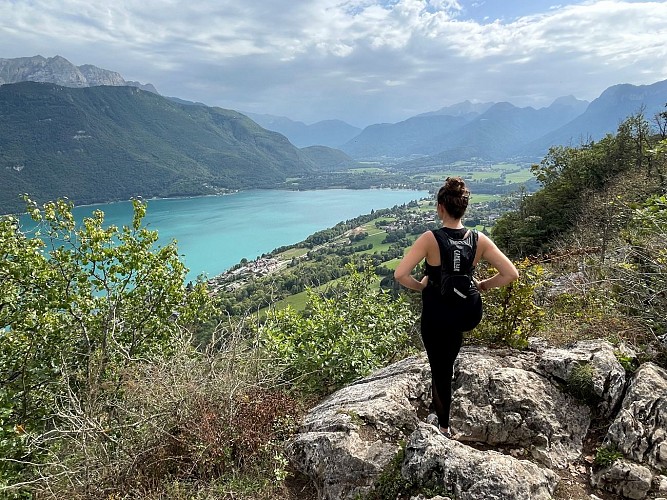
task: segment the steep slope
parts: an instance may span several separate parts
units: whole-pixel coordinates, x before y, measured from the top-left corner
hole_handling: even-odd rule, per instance
[[[505,159],[513,153],[519,144],[525,144],[568,122],[581,113],[588,103],[569,97],[557,99],[551,106],[537,110],[531,107],[520,108],[508,103],[487,103],[476,105],[466,102],[414,117],[399,123],[375,125],[368,127],[360,134],[341,148],[354,158],[360,159],[384,157],[405,158],[412,156],[436,156],[436,161],[452,161],[479,158],[489,160]],[[416,159],[415,164],[424,160]]]
[[[377,124],[366,127],[360,134],[339,148],[355,159],[373,159],[381,157],[402,158],[407,158],[414,155],[425,155],[437,153],[440,149],[437,143],[439,137],[443,136],[462,127],[469,122],[471,115],[461,116],[437,115],[431,115],[411,118],[395,124]]]
[[[577,146],[590,140],[599,140],[607,134],[616,132],[619,124],[629,116],[640,111],[643,106],[645,119],[651,120],[657,112],[664,111],[667,100],[667,79],[650,85],[637,86],[628,84],[615,85],[605,90],[598,98],[591,102],[585,112],[568,123],[557,129],[535,140],[523,148],[524,152],[542,158],[552,145],[568,145]]]
[[[171,196],[213,193],[223,189],[271,187],[290,176],[298,176],[315,169],[314,164],[282,135],[265,130],[242,114],[224,109],[179,104],[154,94],[130,87],[67,88],[45,83],[24,82],[0,87],[0,212],[21,210],[20,193],[28,193],[39,201],[67,195],[77,204],[124,199],[134,196]]]
[[[355,161],[345,153],[339,150],[325,146],[310,146],[301,149],[301,152],[314,163],[319,171],[339,171],[361,166]]]

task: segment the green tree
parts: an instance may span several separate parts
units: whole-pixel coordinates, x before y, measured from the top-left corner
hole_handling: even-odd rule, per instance
[[[180,260],[175,242],[162,247],[157,246],[157,232],[141,227],[147,204],[134,200],[134,216],[131,224],[120,229],[114,226],[103,227],[104,213],[97,211],[77,228],[72,213],[72,204],[65,200],[47,203],[41,208],[27,198],[28,212],[38,224],[38,229],[32,237],[25,233],[15,217],[0,218],[0,405],[0,473],[5,482],[21,469],[20,462],[34,462],[40,460],[25,444],[30,437],[46,433],[57,423],[56,409],[62,399],[74,395],[84,408],[97,398],[118,389],[125,367],[154,355],[168,353],[172,347],[175,334],[207,316],[212,308],[203,281],[187,287],[184,282],[187,270]],[[110,404],[108,418],[113,420],[113,408]]]
[[[536,304],[535,299],[537,289],[544,285],[545,280],[543,267],[526,260],[516,263],[519,274],[519,279],[508,286],[491,290],[484,295],[484,318],[478,327],[471,332],[472,336],[486,342],[520,348],[526,347],[529,337],[539,331],[543,324],[544,311]],[[496,271],[492,268],[479,270],[485,275],[493,275]]]
[[[656,169],[654,155],[650,148],[653,140],[648,133],[648,125],[641,112],[630,117],[620,125],[616,135],[609,135],[596,142],[590,142],[579,147],[552,147],[540,165],[534,165],[531,170],[542,186],[541,190],[523,199],[518,210],[506,214],[498,220],[493,235],[498,244],[514,257],[539,254],[553,249],[553,243],[570,231],[592,193],[600,191],[621,174],[636,171],[645,171],[650,176]]]

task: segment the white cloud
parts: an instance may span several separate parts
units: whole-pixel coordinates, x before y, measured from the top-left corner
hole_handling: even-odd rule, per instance
[[[153,82],[162,93],[242,110],[280,114],[308,121],[338,117],[357,124],[396,120],[466,99],[509,101],[519,105],[544,105],[557,96],[569,94],[591,99],[613,83],[650,83],[666,78],[667,1],[635,2],[616,0],[596,0],[545,7],[542,13],[503,22],[485,23],[462,18],[462,2],[455,0],[313,0],[306,2],[279,0],[248,2],[241,0],[200,1],[128,0],[108,3],[77,0],[34,0],[27,2],[0,0],[0,57],[60,54],[76,64],[88,63],[121,72],[127,79]]]

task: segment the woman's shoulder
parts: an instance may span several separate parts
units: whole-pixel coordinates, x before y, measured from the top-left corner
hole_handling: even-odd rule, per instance
[[[479,231],[478,236],[478,241],[477,245],[478,249],[482,255],[487,251],[491,251],[497,247],[493,240],[485,234]]]

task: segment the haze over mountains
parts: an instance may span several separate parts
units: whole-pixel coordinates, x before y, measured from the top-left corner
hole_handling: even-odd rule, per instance
[[[62,57],[45,58],[37,56],[15,59],[0,59],[0,212],[22,209],[17,193],[30,193],[40,201],[67,194],[77,203],[109,201],[137,196],[167,196],[204,194],[255,187],[275,187],[291,177],[307,176],[315,172],[343,170],[359,165],[355,161],[373,161],[408,172],[413,169],[464,161],[529,163],[541,160],[552,145],[578,145],[614,132],[625,117],[642,110],[649,120],[667,104],[667,80],[643,87],[626,84],[610,87],[591,103],[568,96],[556,99],[550,106],[539,109],[517,107],[510,103],[476,103],[467,101],[415,116],[397,123],[377,124],[361,129],[337,120],[326,120],[309,125],[282,117],[241,113],[162,96],[150,85],[126,81],[117,73],[87,65],[77,67]]]
[[[539,162],[553,145],[578,145],[591,140],[599,140],[609,133],[615,133],[619,124],[629,116],[642,110],[646,119],[650,121],[655,114],[664,110],[667,102],[667,80],[648,85],[638,86],[626,84],[612,86],[590,103],[571,96],[559,97],[548,107],[537,109],[530,107],[519,108],[508,102],[494,103],[472,103],[468,101],[416,116],[400,122],[370,125],[353,138],[336,146],[356,160],[400,164],[407,168],[450,163],[463,160]],[[291,139],[289,130],[266,120],[262,126],[281,132]]]

